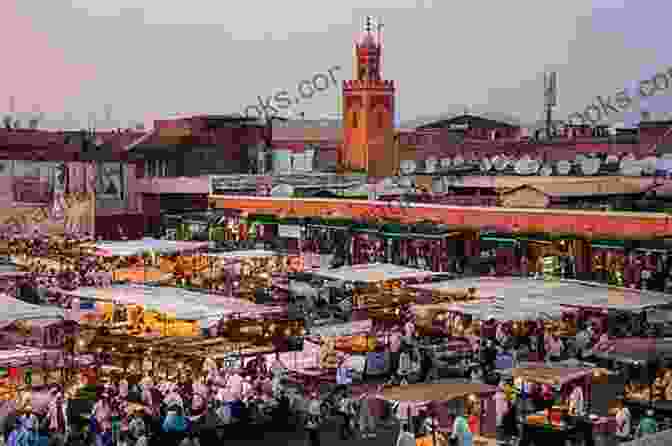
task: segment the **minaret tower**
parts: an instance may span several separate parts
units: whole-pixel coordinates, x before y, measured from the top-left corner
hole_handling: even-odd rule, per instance
[[[343,81],[343,120],[344,138],[339,161],[342,169],[346,171],[366,171],[369,175],[379,177],[393,175],[398,168],[399,162],[394,143],[394,102],[395,90],[393,82],[382,80],[381,69],[382,45],[382,24],[377,25],[374,35],[372,17],[367,17],[363,34],[354,45],[354,80]]]

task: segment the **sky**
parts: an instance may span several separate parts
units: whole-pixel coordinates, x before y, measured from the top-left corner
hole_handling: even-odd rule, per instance
[[[543,118],[543,71],[558,71],[559,103],[554,113],[558,120],[591,104],[596,95],[610,96],[671,66],[668,22],[672,12],[672,2],[661,0],[538,0],[449,2],[434,0],[342,0],[335,2],[296,0],[285,2],[254,0],[235,2],[204,0],[0,0],[0,36],[6,63],[0,66],[0,112],[8,112],[11,95],[17,112],[43,111],[47,126],[56,125],[67,113],[83,124],[93,112],[101,120],[109,103],[112,118],[125,126],[130,121],[140,121],[151,127],[153,120],[181,114],[210,113],[237,113],[280,90],[296,91],[298,82],[331,69],[339,85],[330,87],[294,108],[308,119],[339,115],[340,82],[352,78],[353,43],[361,31],[365,15],[383,18],[383,78],[396,81],[398,120],[405,121],[464,111],[502,113],[528,123]],[[672,110],[669,95],[664,92],[644,104],[652,112]],[[632,113],[609,117],[612,122],[634,123],[640,115],[636,103]]]

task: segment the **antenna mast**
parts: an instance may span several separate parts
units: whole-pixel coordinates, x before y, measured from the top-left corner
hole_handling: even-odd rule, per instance
[[[382,79],[382,32],[384,25],[384,24],[380,18],[379,17],[378,22],[378,23],[376,27],[377,33],[377,38],[379,51],[379,55],[378,70],[380,74],[380,75]]]

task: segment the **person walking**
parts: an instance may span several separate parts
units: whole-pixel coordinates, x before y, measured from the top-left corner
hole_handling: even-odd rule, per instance
[[[351,398],[351,392],[349,387],[345,387],[339,400],[338,411],[342,419],[342,423],[340,427],[340,439],[345,440],[350,439],[354,434],[352,425],[353,415],[353,402]]]
[[[309,446],[320,446],[320,433],[319,431],[321,423],[321,405],[317,392],[313,391],[310,396],[307,406],[307,415],[305,427],[308,433]]]

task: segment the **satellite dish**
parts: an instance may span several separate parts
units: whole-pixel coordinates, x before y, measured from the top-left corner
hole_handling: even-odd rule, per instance
[[[409,177],[401,177],[398,183],[399,187],[404,188],[410,188],[412,187],[412,183]]]
[[[494,167],[496,171],[500,172],[505,170],[508,166],[509,162],[508,161],[505,157],[499,155],[495,155],[493,158],[492,162]]]
[[[459,155],[456,155],[453,161],[454,168],[455,167],[459,167],[465,164],[465,160],[463,156],[458,154]]]
[[[407,160],[408,164],[408,169],[409,169],[408,173],[412,173],[416,171],[417,167],[415,160]]]
[[[633,164],[636,160],[635,156],[631,154],[628,154],[621,159],[620,164],[620,169],[621,173],[625,174],[625,171],[628,170],[628,171],[632,169]]]
[[[540,169],[539,174],[542,176],[550,176],[553,174],[553,170],[551,166],[549,165],[545,165]]]
[[[480,168],[482,172],[488,172],[493,169],[493,164],[489,157],[485,156],[487,157],[483,158],[480,164]]]
[[[434,157],[428,157],[425,161],[425,171],[428,173],[434,173],[436,169],[438,162],[438,160]]]
[[[434,177],[432,181],[432,192],[435,193],[443,193],[444,191],[444,185],[442,177]]]
[[[400,169],[402,174],[406,175],[411,173],[413,169],[412,168],[410,162],[410,160],[402,160],[400,164]]]
[[[276,197],[289,197],[293,196],[294,192],[294,188],[290,185],[286,184],[280,184],[272,188],[271,192],[271,196]]]
[[[514,170],[516,174],[521,175],[533,175],[537,173],[542,165],[539,162],[539,161],[531,159],[529,156],[525,155],[520,159],[515,162],[514,166]]]
[[[556,167],[556,172],[560,175],[565,176],[569,174],[571,170],[572,164],[567,160],[561,160],[557,162]]]
[[[452,159],[449,157],[445,158],[442,158],[440,161],[440,165],[442,169],[447,169],[451,167],[452,165]]]
[[[621,173],[626,176],[640,176],[642,172],[642,167],[641,163],[636,160],[633,155],[632,157],[628,156],[621,162]]]
[[[582,161],[580,165],[580,171],[585,175],[592,176],[597,174],[600,168],[601,164],[601,160],[596,157],[585,157]]]
[[[613,155],[608,155],[605,160],[605,164],[611,164],[609,165],[618,164],[619,162],[619,157],[616,155],[611,154]]]
[[[642,168],[642,174],[648,176],[654,175],[656,171],[657,162],[657,158],[654,156],[648,156],[639,162]]]

